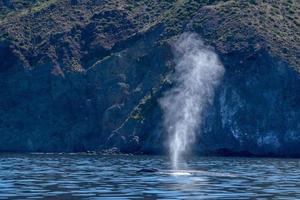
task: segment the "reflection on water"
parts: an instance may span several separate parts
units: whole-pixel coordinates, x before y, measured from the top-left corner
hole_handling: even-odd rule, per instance
[[[292,159],[237,158],[221,158],[217,157],[207,158],[193,158],[188,162],[189,170],[179,171],[177,175],[170,171],[170,164],[167,158],[152,156],[114,156],[84,155],[33,155],[1,154],[0,159],[0,199],[116,199],[236,199],[265,198],[300,199],[300,160]],[[137,173],[138,170],[145,167],[163,169],[154,173]]]

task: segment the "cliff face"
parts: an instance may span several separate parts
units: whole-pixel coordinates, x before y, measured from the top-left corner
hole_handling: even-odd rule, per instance
[[[179,34],[189,31],[198,32],[206,43],[214,47],[226,69],[225,75],[212,104],[205,113],[205,121],[194,150],[201,154],[223,154],[227,155],[240,154],[291,156],[300,156],[300,151],[297,147],[300,143],[300,103],[299,48],[299,5],[298,1],[230,1],[107,1],[88,0],[76,1],[33,1],[23,4],[18,0],[1,3],[0,41],[0,151],[38,151],[47,152],[101,150],[115,147],[124,152],[165,153],[164,142],[167,136],[162,126],[162,113],[157,101],[172,85],[168,78],[175,65],[172,52],[172,44]]]
[[[203,135],[199,140],[204,151],[215,152],[226,155],[234,152],[237,155],[249,154],[262,155],[282,155],[299,156],[299,152],[296,147],[299,143],[299,119],[299,107],[300,89],[299,84],[300,78],[298,74],[286,64],[264,51],[260,51],[245,60],[240,61],[241,55],[237,54],[230,57],[225,77],[216,97],[214,104],[207,114]],[[233,68],[229,66],[239,66]]]

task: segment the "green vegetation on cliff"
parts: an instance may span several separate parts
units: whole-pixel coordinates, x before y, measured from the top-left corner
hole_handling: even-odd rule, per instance
[[[236,1],[230,0],[226,1],[218,0],[165,0],[161,1],[155,0],[100,0],[34,0],[30,1],[12,0],[7,0],[0,3],[1,17],[0,27],[2,40],[8,37],[15,51],[25,67],[34,67],[39,61],[47,59],[58,66],[70,70],[81,71],[93,64],[93,62],[101,58],[101,53],[105,52],[102,56],[109,55],[109,51],[118,43],[143,34],[154,27],[162,26],[164,30],[161,39],[163,41],[186,30],[195,30],[200,33],[207,42],[223,53],[238,51],[252,52],[264,48],[298,68],[299,64],[300,20],[299,14],[300,4],[298,0],[281,0],[277,1],[267,0]],[[96,53],[91,51],[92,48],[97,49]]]
[[[224,80],[216,97],[216,105],[209,114],[203,136],[208,138],[204,147],[213,152],[225,152],[230,149],[264,155],[271,152],[277,155],[289,153],[300,155],[299,151],[295,153],[289,150],[294,146],[299,146],[300,88],[298,73],[292,67],[300,70],[300,26],[300,0],[99,0],[2,0],[0,6],[0,151],[82,151],[116,147],[126,152],[144,152],[159,151],[165,138],[161,125],[161,111],[158,105],[158,100],[164,91],[173,86],[169,77],[175,65],[172,49],[173,42],[180,33],[191,31],[198,33],[206,43],[214,47],[226,69]]]

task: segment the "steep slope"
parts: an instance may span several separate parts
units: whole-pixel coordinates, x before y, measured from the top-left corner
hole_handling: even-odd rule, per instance
[[[163,92],[172,86],[168,78],[174,67],[172,45],[177,36],[183,32],[189,31],[198,32],[206,43],[214,47],[219,54],[226,69],[226,73],[213,105],[207,112],[205,125],[195,151],[207,154],[240,154],[299,156],[300,150],[293,148],[300,143],[300,125],[298,121],[300,113],[300,90],[299,67],[300,45],[299,2],[295,0],[270,1],[266,0],[236,1],[207,0],[199,1],[190,0],[164,1],[152,0],[148,1],[118,0],[110,1],[90,0],[36,1],[20,6],[20,1],[15,0],[0,5],[1,14],[0,29],[0,151],[76,151],[99,150],[115,147],[123,152],[164,153],[164,141],[166,136],[161,123],[162,114],[157,102]]]

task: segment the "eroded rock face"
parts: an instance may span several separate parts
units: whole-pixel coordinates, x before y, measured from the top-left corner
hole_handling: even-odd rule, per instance
[[[300,125],[299,121],[300,113],[300,108],[299,104],[300,96],[300,78],[298,73],[288,65],[271,56],[267,53],[262,51],[245,60],[239,60],[242,55],[230,55],[229,60],[226,57],[225,62],[227,70],[222,84],[215,99],[214,105],[207,111],[206,121],[203,133],[199,140],[199,149],[212,153],[228,155],[236,154],[241,155],[249,154],[252,155],[280,155],[299,156],[300,152],[296,147],[299,139],[293,135],[299,131]]]
[[[174,64],[171,45],[167,43],[155,43],[162,30],[157,29],[145,36],[132,41],[131,45],[100,60],[83,72],[71,72],[60,74],[54,63],[48,62],[32,69],[26,69],[20,66],[20,61],[14,58],[15,54],[3,50],[6,46],[2,47],[2,54],[7,56],[7,62],[2,63],[0,75],[0,92],[1,96],[0,105],[0,151],[32,151],[55,152],[65,151],[70,152],[108,149],[113,148],[125,153],[166,153],[165,144],[167,136],[162,126],[162,113],[157,101],[164,91],[168,90],[172,85],[168,80],[168,75],[172,72]],[[297,147],[300,143],[299,133],[300,129],[300,76],[291,66],[273,57],[266,51],[261,50],[248,57],[239,52],[230,54],[219,54],[226,69],[225,75],[215,97],[214,102],[207,110],[204,117],[205,121],[194,150],[199,154],[299,156],[300,152]]]
[[[261,155],[300,156],[297,147],[300,143],[299,124],[299,73],[293,70],[293,66],[299,70],[299,33],[297,25],[299,3],[295,0],[289,1],[246,1],[172,1],[150,0],[144,1],[79,0],[43,1],[15,1],[0,3],[0,63],[0,151],[13,151],[72,152],[111,149],[106,152],[155,153],[166,153],[165,144],[167,136],[162,126],[162,113],[157,101],[165,91],[173,87],[168,77],[175,65],[171,45],[176,36],[186,31],[193,31],[199,33],[205,42],[216,49],[226,69],[224,79],[217,92],[213,103],[205,113],[203,130],[199,130],[199,137],[194,149],[200,154]]]
[[[296,150],[300,137],[297,136],[300,126],[299,119],[300,111],[300,107],[298,103],[300,99],[300,76],[292,67],[276,58],[273,57],[265,51],[258,51],[250,57],[245,58],[243,54],[238,53],[229,55],[221,55],[226,71],[224,78],[220,87],[219,87],[213,103],[207,110],[204,117],[205,121],[203,128],[199,130],[198,141],[195,146],[195,150],[198,154],[231,155],[285,156],[300,156],[300,151]],[[159,91],[141,106],[143,120],[137,120],[133,118],[126,119],[122,125],[116,130],[112,134],[109,138],[109,142],[107,147],[115,146],[126,152],[135,152],[158,153],[165,152],[165,142],[167,137],[162,125],[162,113],[156,100],[161,97],[162,92],[172,85],[164,84]]]
[[[147,101],[158,91],[163,83],[164,76],[169,70],[172,55],[168,44],[156,44],[155,41],[161,32],[159,28],[143,38],[134,40],[121,50],[104,57],[85,71],[72,71],[64,72],[54,63],[50,60],[32,68],[24,68],[21,63],[7,46],[2,47],[1,55],[6,55],[7,61],[1,63],[0,82],[0,130],[1,134],[0,143],[0,151],[13,151],[72,152],[94,150],[100,150],[107,148],[116,147],[129,152],[136,152],[140,150],[141,145],[139,136],[132,133],[133,127],[137,127],[144,117],[140,108]],[[122,137],[114,137],[122,129]],[[131,126],[132,128],[124,129],[124,127]]]

